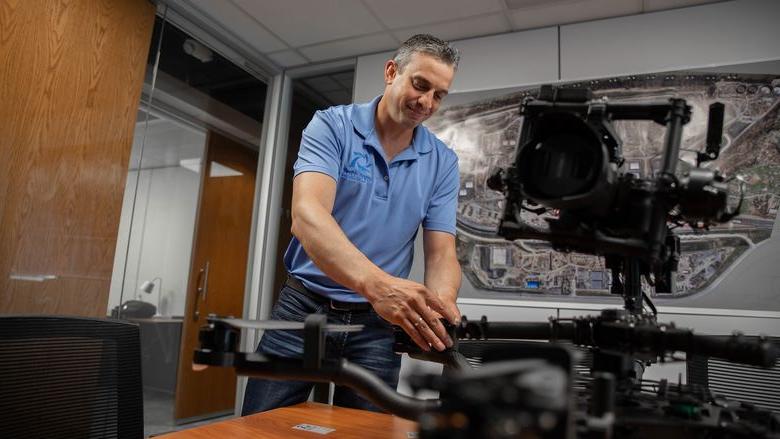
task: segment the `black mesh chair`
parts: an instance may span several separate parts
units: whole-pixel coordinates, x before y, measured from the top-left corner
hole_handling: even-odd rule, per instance
[[[143,413],[139,327],[135,324],[113,320],[73,317],[17,316],[0,316],[0,438],[143,438]]]

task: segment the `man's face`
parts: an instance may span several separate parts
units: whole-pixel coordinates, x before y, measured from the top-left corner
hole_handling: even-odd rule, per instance
[[[454,77],[454,68],[434,57],[416,52],[402,71],[398,71],[398,66],[392,61],[388,61],[385,67],[385,75],[386,87],[383,99],[387,99],[387,107],[390,117],[398,124],[408,128],[413,128],[427,119],[436,112],[447,93]]]

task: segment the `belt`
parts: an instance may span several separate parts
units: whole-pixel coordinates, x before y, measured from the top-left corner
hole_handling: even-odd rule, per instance
[[[370,303],[366,302],[349,302],[334,300],[310,291],[297,279],[288,275],[284,285],[307,297],[321,304],[326,302],[332,310],[345,311],[367,311],[372,309]]]

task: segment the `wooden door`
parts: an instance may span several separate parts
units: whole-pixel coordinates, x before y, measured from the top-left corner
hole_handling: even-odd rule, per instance
[[[0,314],[45,314],[106,316],[110,282],[128,163],[154,18],[155,7],[146,0],[84,0],[80,1],[0,1],[0,180]]]
[[[197,372],[192,369],[193,352],[198,345],[198,332],[209,314],[242,317],[246,271],[249,246],[258,152],[211,131],[207,140],[206,164],[203,168],[203,181],[198,212],[193,260],[188,286],[178,374],[174,416],[179,423],[233,411],[235,402],[236,376],[233,369],[212,367]]]

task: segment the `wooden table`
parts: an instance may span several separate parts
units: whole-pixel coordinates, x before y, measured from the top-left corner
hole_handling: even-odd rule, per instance
[[[214,439],[221,438],[242,439],[283,438],[331,439],[338,438],[350,439],[381,438],[406,439],[417,436],[417,423],[391,415],[327,405],[318,403],[307,402],[293,406],[282,408],[244,417],[232,419],[160,436],[165,439]],[[301,424],[322,427],[335,430],[326,434],[319,434],[314,432],[295,429],[293,427]]]

